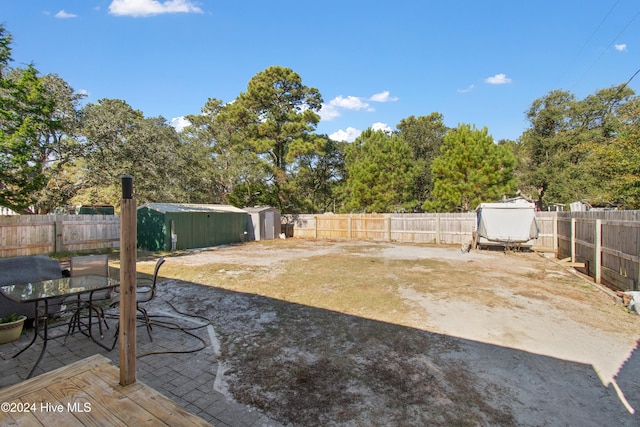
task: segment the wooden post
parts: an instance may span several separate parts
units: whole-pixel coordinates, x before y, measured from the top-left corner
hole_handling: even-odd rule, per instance
[[[387,221],[387,233],[388,239],[387,239],[390,243],[392,240],[392,219],[390,214],[386,219]]]
[[[635,291],[639,291],[640,289],[640,257],[637,257],[638,267],[637,276],[636,280],[632,282],[632,290]],[[637,235],[638,231],[636,229],[636,232],[635,232],[638,251],[636,253],[640,255],[640,239],[637,238],[638,234]]]
[[[119,334],[120,385],[125,386],[136,383],[136,233],[136,223],[137,219],[136,202],[133,195],[132,177],[124,175],[122,179],[122,190],[123,194],[121,212],[120,251],[120,299],[119,303],[120,309]]]
[[[602,255],[602,219],[596,219],[596,223],[595,238],[594,242],[595,244],[594,250],[595,264],[595,270],[594,275],[595,279],[595,283],[600,284],[601,282],[601,277]]]
[[[574,263],[576,262],[576,218],[571,218],[571,238],[570,240],[571,262]]]
[[[553,218],[553,249],[555,256],[556,260],[558,257],[558,251],[559,247],[558,240],[558,216],[557,211]]]
[[[63,248],[63,222],[60,220],[56,220],[54,224],[55,230],[54,234],[55,236],[55,252],[57,253],[62,252]]]
[[[318,217],[316,214],[314,217],[314,239],[317,239],[318,237]]]
[[[352,218],[350,215],[347,220],[348,226],[347,237],[349,240],[352,239]]]
[[[435,240],[436,244],[440,244],[441,240],[440,231],[440,214],[438,213],[436,213],[436,218],[435,231],[436,237],[435,235]]]

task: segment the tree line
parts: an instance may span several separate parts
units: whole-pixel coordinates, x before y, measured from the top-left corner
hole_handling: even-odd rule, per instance
[[[12,67],[11,35],[0,25],[0,205],[21,213],[47,213],[66,205],[95,204],[119,204],[121,175],[128,174],[134,177],[136,198],[140,202],[224,203],[239,206],[270,205],[286,213],[347,212],[448,212],[473,210],[480,203],[521,195],[533,199],[541,209],[581,200],[593,205],[640,209],[640,104],[632,89],[625,84],[600,90],[580,100],[568,91],[556,90],[534,101],[525,113],[530,125],[517,140],[494,141],[488,129],[465,123],[449,129],[440,113],[402,119],[393,132],[366,130],[352,143],[338,142],[315,132],[323,99],[318,89],[304,85],[301,76],[289,68],[274,65],[254,75],[243,92],[230,102],[210,97],[199,114],[186,116],[190,124],[179,133],[162,117],[146,117],[123,100],[109,99],[83,104],[83,96],[56,74],[41,75],[34,66]]]

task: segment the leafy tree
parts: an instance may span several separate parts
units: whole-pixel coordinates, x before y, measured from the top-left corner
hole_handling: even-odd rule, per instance
[[[76,93],[68,83],[55,74],[47,74],[40,79],[46,91],[46,97],[50,99],[54,107],[48,116],[44,116],[43,121],[47,124],[40,129],[40,148],[43,158],[48,158],[45,162],[44,174],[47,180],[46,186],[33,195],[34,201],[33,205],[39,213],[45,213],[64,205],[75,195],[79,187],[78,177],[72,173],[73,169],[72,164],[81,152],[77,142],[79,127],[79,104],[85,95]]]
[[[3,91],[0,108],[1,119],[0,128],[0,204],[20,213],[28,213],[30,206],[33,202],[32,195],[46,184],[46,178],[42,172],[44,166],[41,157],[38,152],[38,127],[37,118],[30,115],[27,108],[31,107],[44,91],[37,79],[37,72],[32,66],[22,73],[15,72],[11,77],[2,79],[2,87]]]
[[[411,149],[407,143],[400,137],[396,135],[389,135],[381,131],[374,131],[368,128],[351,144],[345,148],[345,170],[347,177],[343,187],[344,199],[343,211],[389,212],[412,209],[417,202],[412,198],[414,182],[420,171],[413,160]]]
[[[566,133],[569,128],[569,124],[567,120],[568,113],[575,98],[570,92],[556,90],[550,93],[545,97],[535,100],[526,115],[531,124],[529,129],[523,134],[522,139],[525,153],[527,158],[524,164],[525,178],[523,185],[527,192],[537,195],[539,208],[543,208],[543,199],[545,195],[553,201],[558,202],[564,199],[566,178],[562,176],[566,171],[565,167],[568,162],[569,145]]]
[[[226,199],[227,203],[237,207],[258,206],[277,206],[278,196],[275,192],[275,187],[264,182],[260,181],[250,182],[252,181],[243,181],[234,187],[232,192],[228,194]]]
[[[0,23],[0,78],[4,77],[7,70],[12,59],[11,55],[12,51],[11,47],[12,37],[10,33],[6,31],[4,25]]]
[[[440,150],[447,128],[444,124],[442,115],[435,112],[427,116],[421,116],[417,117],[411,116],[402,120],[397,126],[400,136],[408,143],[412,150],[414,158],[421,170],[415,181],[414,198],[420,201],[420,205],[428,198],[433,188],[433,180],[431,174],[431,162],[439,155]]]
[[[640,99],[634,98],[618,108],[620,125],[609,143],[596,145],[593,149],[592,155],[588,158],[588,169],[598,182],[602,183],[600,198],[604,203],[626,209],[640,209],[640,146],[638,142],[640,138]]]
[[[184,151],[179,137],[174,128],[168,125],[163,117],[145,118],[141,112],[133,109],[122,100],[102,99],[96,104],[87,104],[83,110],[83,132],[86,139],[85,143],[86,169],[82,194],[76,200],[88,203],[109,203],[117,205],[120,199],[120,181],[123,174],[130,174],[134,179],[134,187],[137,200],[143,203],[156,201],[171,202],[182,201],[185,193],[183,182],[189,171],[182,170]]]
[[[614,139],[625,125],[620,119],[618,111],[634,93],[629,87],[619,86],[598,91],[583,100],[576,100],[571,93],[564,91],[553,91],[541,98],[534,101],[527,113],[530,125],[521,138],[525,160],[522,164],[521,174],[525,190],[538,195],[538,204],[541,209],[552,203],[561,203],[565,204],[578,200],[605,202],[604,182],[593,172],[599,168],[597,154]]]
[[[339,192],[339,188],[343,181],[345,175],[344,166],[345,161],[344,157],[345,143],[334,141],[325,136],[325,146],[319,151],[300,157],[297,168],[293,171],[292,181],[295,187],[294,193],[298,198],[296,205],[304,212],[325,212],[334,211],[336,206],[341,204]]]
[[[444,212],[461,211],[466,212],[472,210],[481,202],[494,201],[507,194],[512,194],[515,189],[515,180],[513,176],[513,170],[516,160],[511,151],[504,146],[494,144],[493,139],[489,134],[486,127],[481,130],[466,124],[461,124],[455,129],[449,130],[445,136],[441,150],[440,156],[433,160],[431,169],[434,179],[434,188],[432,194],[432,198],[424,203],[423,208],[428,211]]]
[[[41,76],[32,64],[23,69],[11,69],[8,62],[11,58],[10,35],[0,25],[0,204],[20,213],[46,213],[54,207],[64,203],[74,194],[74,185],[65,178],[65,166],[72,158],[75,145],[72,138],[77,126],[77,105],[81,97],[62,79],[54,75]]]
[[[202,110],[202,114],[187,117],[191,124],[183,133],[183,139],[192,147],[197,148],[200,154],[193,164],[197,164],[197,170],[193,170],[191,176],[200,181],[201,187],[209,189],[205,197],[208,203],[229,203],[240,207],[264,204],[268,204],[274,200],[270,196],[265,199],[265,195],[271,194],[266,183],[270,175],[268,163],[258,155],[247,142],[248,111],[237,103],[225,104],[220,100],[213,98],[208,100]]]

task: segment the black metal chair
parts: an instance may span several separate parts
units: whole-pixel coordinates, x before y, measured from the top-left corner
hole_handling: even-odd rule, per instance
[[[140,312],[145,323],[150,340],[153,341],[151,333],[152,329],[151,322],[146,309],[141,304],[149,303],[157,294],[157,289],[158,275],[160,268],[164,263],[165,261],[164,257],[160,257],[155,266],[153,278],[151,279],[138,278],[136,285],[136,309]],[[120,293],[115,291],[113,299],[115,301],[110,305],[113,307],[119,306],[120,297]],[[119,325],[115,335],[117,336],[119,329]]]
[[[103,335],[102,322],[108,330],[109,327],[106,321],[103,308],[95,303],[111,299],[112,289],[106,289],[93,292],[89,294],[82,294],[77,297],[72,297],[65,300],[65,304],[77,304],[77,308],[73,317],[69,325],[69,331],[74,332],[76,325],[80,331],[82,325],[81,314],[83,309],[88,309],[90,318],[95,311],[98,321],[101,338]],[[70,258],[70,276],[74,277],[86,275],[95,275],[109,277],[108,255],[90,255],[88,256],[78,256]],[[88,327],[92,327],[90,321]]]

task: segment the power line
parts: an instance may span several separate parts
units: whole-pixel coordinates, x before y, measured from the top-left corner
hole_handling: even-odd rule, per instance
[[[640,15],[640,10],[634,16],[616,36],[589,67],[574,84],[573,88],[576,86],[604,55],[617,40],[627,29]],[[629,80],[630,82],[637,73]],[[629,83],[627,81],[625,85]]]
[[[640,69],[638,69],[629,79],[622,87],[624,87],[628,85],[631,81],[634,78],[640,73]]]
[[[631,81],[634,78],[640,73],[640,67],[624,84],[620,86],[614,97],[614,99],[617,98],[618,95]]]
[[[596,28],[587,39],[574,57],[570,62],[565,71],[561,77],[561,81],[567,73],[569,68],[573,65],[589,43],[600,29],[604,23],[611,14],[618,4],[619,4],[620,0],[617,0],[615,4],[611,8],[600,22]]]

